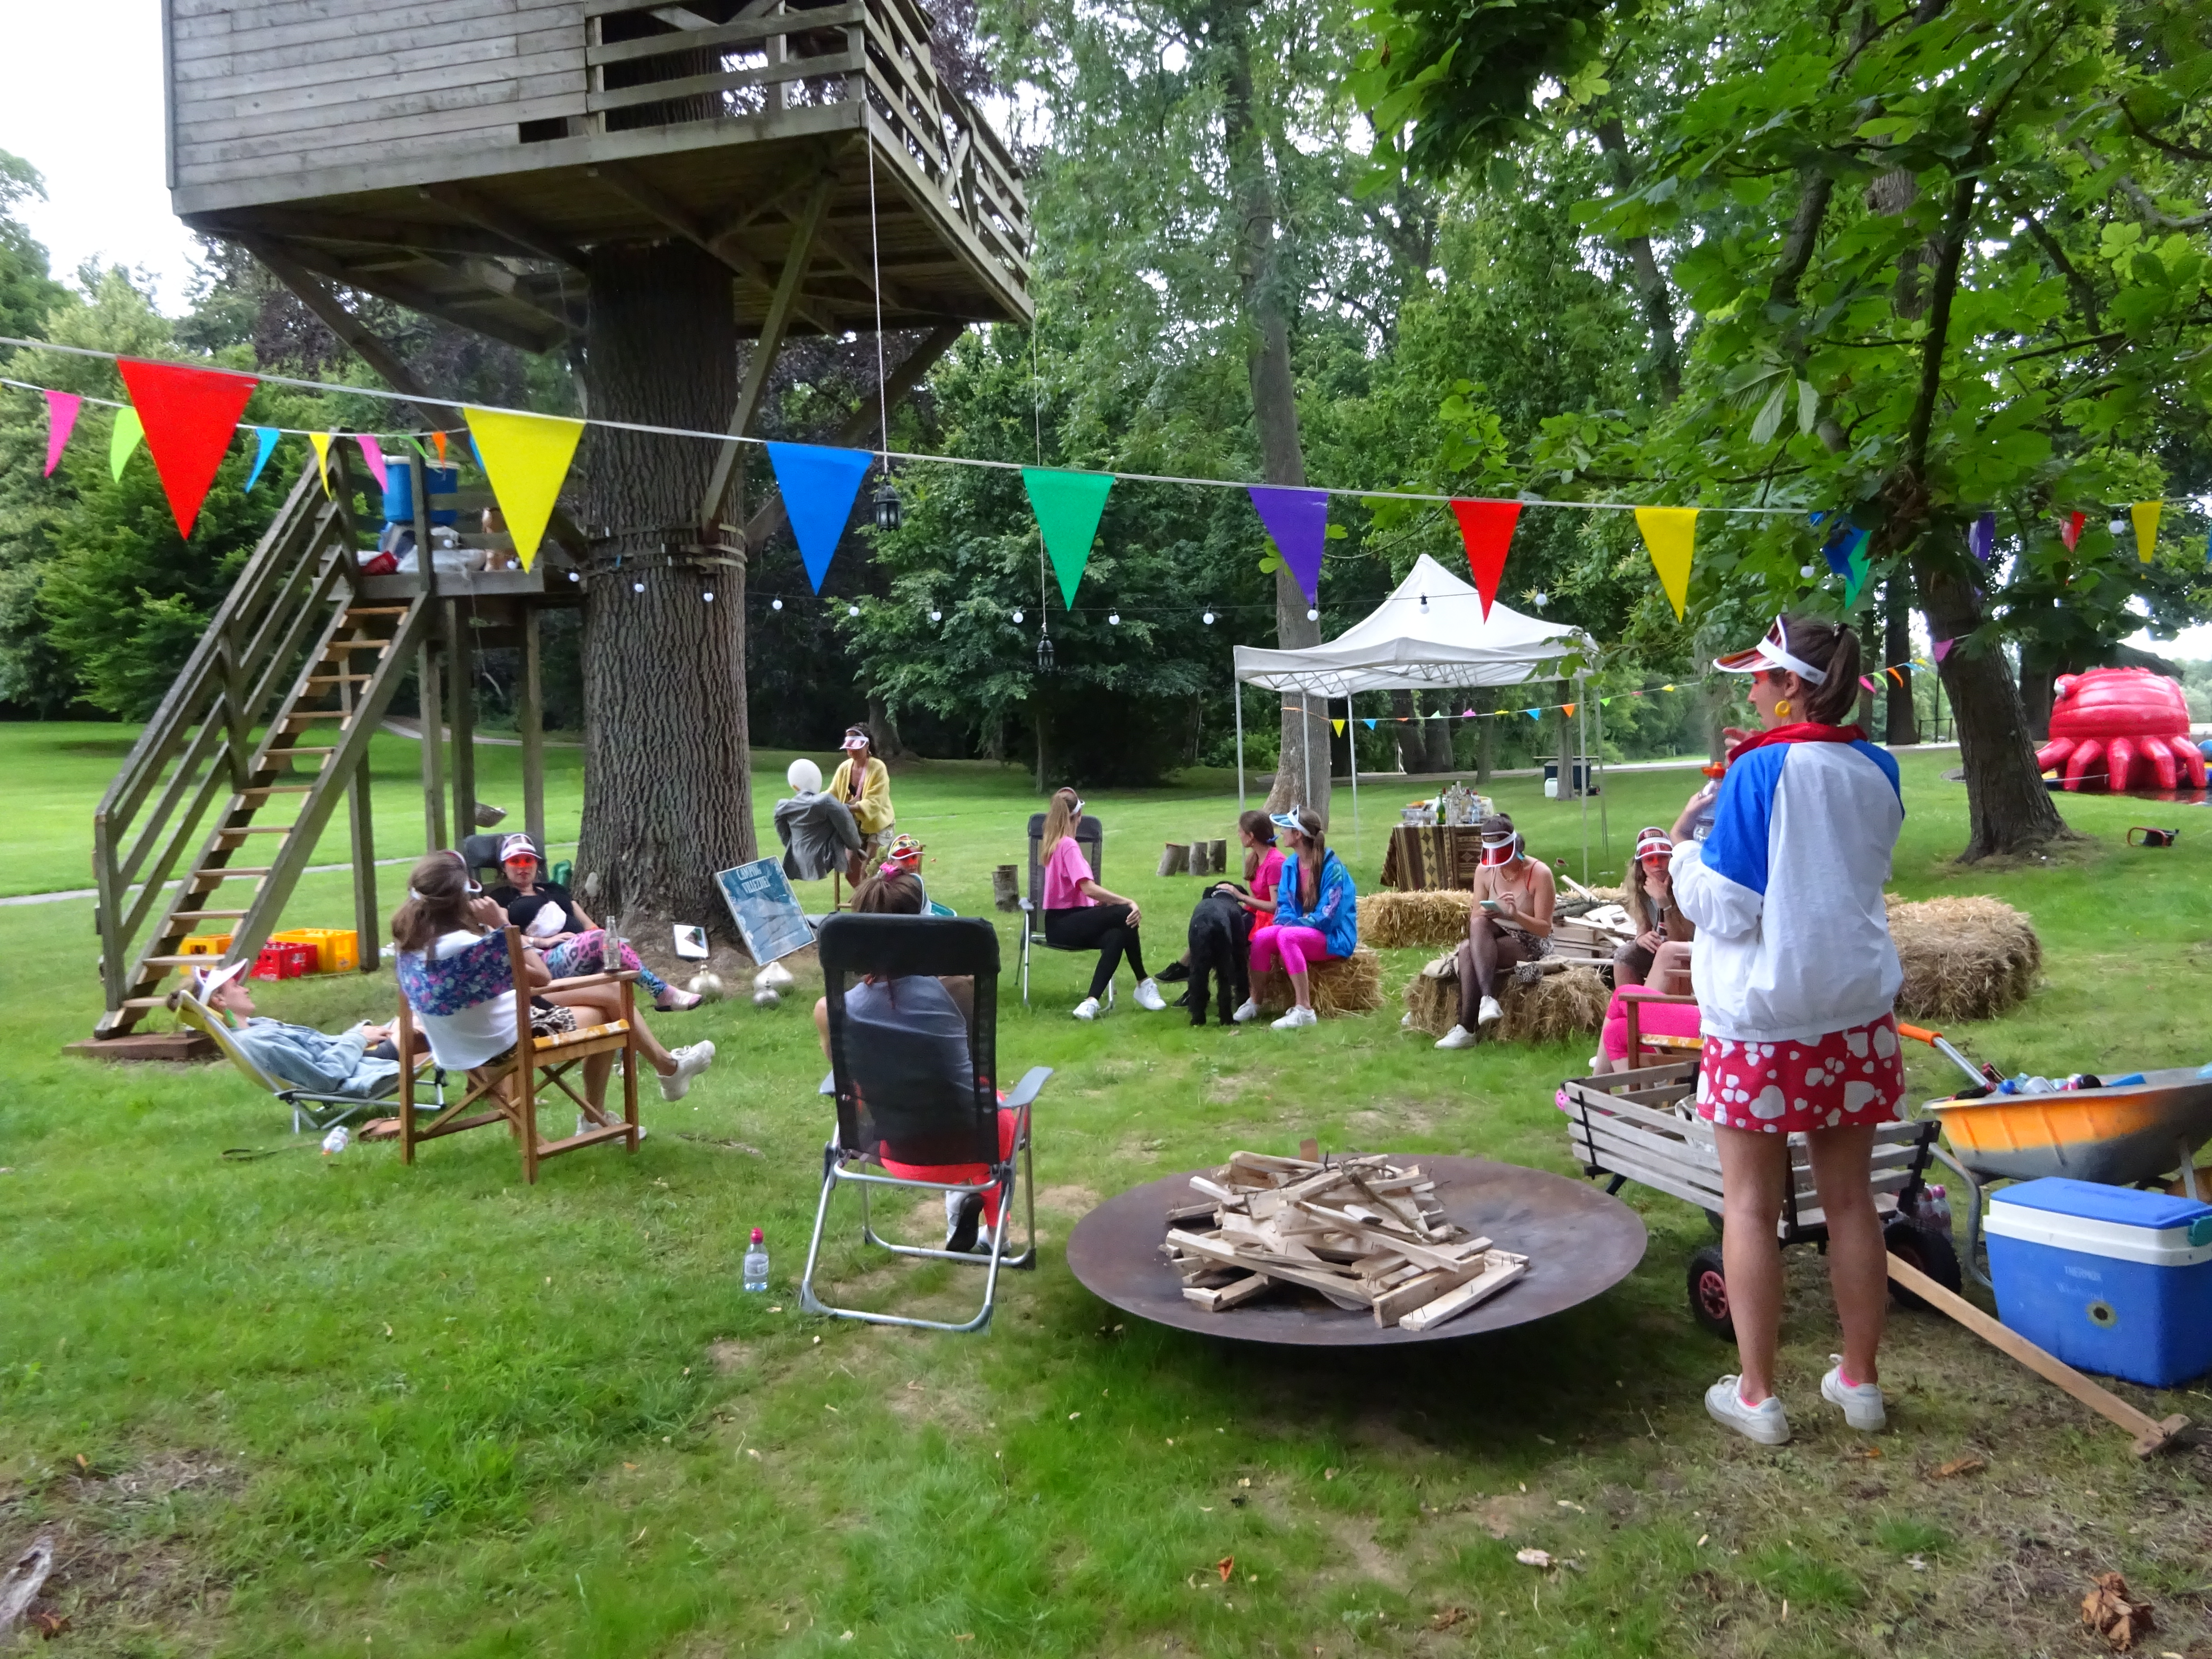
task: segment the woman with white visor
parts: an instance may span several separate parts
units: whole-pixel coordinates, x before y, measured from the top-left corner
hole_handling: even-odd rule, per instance
[[[1500,975],[1522,963],[1538,961],[1551,952],[1556,888],[1551,869],[1526,855],[1524,842],[1508,816],[1495,813],[1480,821],[1481,860],[1475,877],[1468,940],[1460,945],[1457,957],[1460,1012],[1457,1024],[1434,1045],[1446,1050],[1473,1046],[1479,1026],[1497,1021],[1503,1014],[1495,994]]]

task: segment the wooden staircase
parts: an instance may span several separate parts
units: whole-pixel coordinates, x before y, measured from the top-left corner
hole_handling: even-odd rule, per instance
[[[164,1000],[171,971],[210,959],[183,953],[182,942],[204,922],[234,936],[223,960],[251,959],[266,941],[340,799],[350,793],[357,877],[366,878],[374,858],[368,825],[368,742],[426,632],[436,602],[426,589],[403,601],[363,599],[348,489],[330,499],[313,468],[303,474],[106,793],[95,817],[94,854],[105,1012],[94,1036],[118,1037]],[[378,964],[373,878],[356,880],[362,966]],[[280,804],[298,805],[289,820],[262,823]]]

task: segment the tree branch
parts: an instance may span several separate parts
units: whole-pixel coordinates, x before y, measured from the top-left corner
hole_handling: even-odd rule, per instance
[[[2178,158],[2202,163],[2212,163],[2212,152],[2159,137],[2145,127],[2122,98],[2118,100],[2118,106],[2130,128],[2139,139],[2160,151]]]
[[[2075,265],[2055,237],[2033,214],[2019,203],[2009,191],[2005,194],[2006,204],[2020,214],[2034,240],[2066,282],[2090,329],[2100,328],[2095,289],[2086,276]]]

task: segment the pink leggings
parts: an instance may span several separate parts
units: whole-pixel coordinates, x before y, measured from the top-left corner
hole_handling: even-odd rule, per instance
[[[1317,929],[1303,926],[1272,924],[1257,928],[1251,936],[1250,971],[1256,975],[1273,967],[1279,955],[1286,973],[1294,975],[1306,974],[1310,968],[1334,959],[1328,951],[1325,936]]]

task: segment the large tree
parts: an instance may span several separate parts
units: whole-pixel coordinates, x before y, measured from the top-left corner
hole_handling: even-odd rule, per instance
[[[1612,470],[1656,498],[1841,508],[1868,532],[1872,577],[1910,583],[1934,637],[1948,642],[1941,672],[1957,717],[1971,803],[1969,857],[2031,850],[2065,828],[2039,781],[2006,644],[2039,640],[2055,591],[2119,613],[2141,583],[2131,541],[2104,528],[2112,504],[2163,494],[2179,451],[2197,455],[2212,375],[2205,252],[2207,16],[2180,3],[2001,4],[1996,0],[1861,1],[1829,9],[1726,3],[1608,20],[1604,6],[1561,5],[1560,50],[1534,64],[1521,45],[1497,52],[1493,10],[1396,0],[1378,13],[1389,58],[1370,60],[1368,94],[1392,132],[1413,123],[1407,155],[1436,168],[1463,167],[1531,118],[1542,75],[1562,77],[1547,116],[1568,126],[1621,86],[1641,112],[1643,166],[1592,212],[1592,228],[1614,245],[1641,235],[1673,254],[1667,276],[1692,320],[1681,399],[1595,433]],[[1836,608],[1840,579],[1826,576],[1802,521],[1702,526],[1696,604],[1729,629],[1778,602]],[[1969,551],[1968,526],[1989,509],[2000,513],[2000,557],[1985,566]]]

